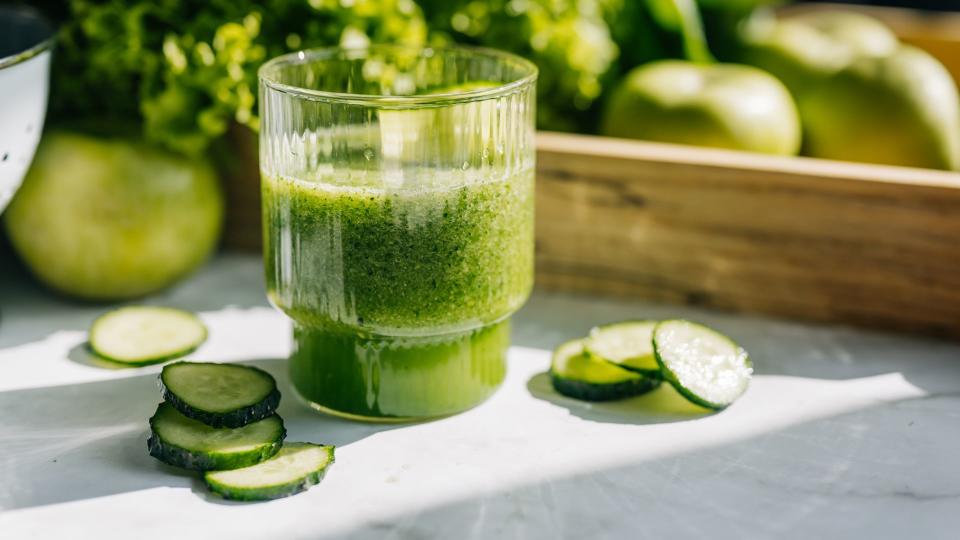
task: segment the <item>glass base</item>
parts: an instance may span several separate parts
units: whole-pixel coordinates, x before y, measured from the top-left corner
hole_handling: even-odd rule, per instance
[[[299,396],[313,408],[325,413],[353,420],[380,422],[412,422],[452,415],[474,407],[492,394],[503,380],[506,370],[506,353],[509,343],[509,321],[505,320],[470,332],[432,337],[401,337],[363,336],[294,324],[294,348],[290,358],[290,379]]]
[[[383,416],[366,416],[349,413],[332,409],[311,401],[302,396],[295,388],[295,394],[299,401],[309,408],[324,415],[351,421],[375,424],[396,424],[426,422],[446,418],[454,415],[457,413],[428,417],[405,417]]]

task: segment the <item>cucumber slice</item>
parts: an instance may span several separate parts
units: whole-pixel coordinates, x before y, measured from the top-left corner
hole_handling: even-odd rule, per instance
[[[129,365],[140,366],[161,362],[189,354],[206,340],[208,330],[195,314],[172,308],[145,306],[130,306],[106,313],[94,321],[89,333],[89,346],[95,354],[106,360]]]
[[[283,422],[279,416],[275,415],[239,428],[214,428],[185,416],[168,403],[161,403],[150,421],[151,431],[148,447],[150,455],[170,465],[193,470],[226,470],[246,467],[260,462],[276,454],[281,447],[286,434]]]
[[[178,362],[164,367],[160,375],[160,380],[164,400],[173,406],[184,415],[214,427],[239,427],[270,416],[275,412],[281,397],[274,378],[267,372],[254,367],[230,364]]]
[[[626,369],[656,378],[662,378],[661,371],[654,354],[652,340],[653,331],[658,321],[646,320],[642,321],[629,321],[593,328],[584,345],[588,353],[603,360],[614,363]]]
[[[556,349],[553,355],[550,371],[551,380],[556,391],[571,398],[592,401],[605,401],[626,398],[645,393],[659,386],[660,380],[621,368],[609,362],[595,358],[585,352],[583,340],[573,340],[563,344]]]
[[[659,323],[654,330],[653,339],[655,356],[663,371],[665,378],[684,396],[693,403],[712,409],[720,410],[730,405],[746,391],[753,371],[747,352],[728,337],[705,326],[684,320],[667,320]]]
[[[289,496],[306,490],[320,482],[329,466],[334,462],[334,446],[295,442],[286,444],[275,456],[258,464],[245,468],[227,471],[208,472],[204,474],[204,479],[210,490],[228,499],[248,501],[270,500]]]

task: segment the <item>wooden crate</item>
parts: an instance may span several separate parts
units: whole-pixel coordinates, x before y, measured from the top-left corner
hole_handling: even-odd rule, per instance
[[[567,134],[541,133],[538,138],[537,213],[537,284],[546,288],[684,303],[818,321],[857,324],[960,338],[960,174],[936,171],[798,158],[787,158]]]
[[[548,288],[694,304],[833,323],[844,323],[960,338],[960,175],[955,173],[798,158],[786,158],[581,136],[544,133],[538,138],[538,284]],[[790,6],[784,11],[855,9],[883,20],[905,41],[933,53],[960,82],[960,15],[849,5],[811,4]]]
[[[218,165],[224,188],[227,212],[225,218],[223,238],[224,247],[229,250],[244,251],[260,251],[262,246],[260,178],[257,135],[246,126],[234,124],[227,134],[226,143],[230,151],[224,153],[224,157]]]
[[[537,217],[537,284],[549,289],[690,304],[824,322],[851,324],[960,338],[960,174],[935,171],[799,158],[788,158],[568,134],[542,133],[538,134]],[[229,134],[237,159],[225,173],[229,208],[224,244],[231,249],[260,249],[259,186],[255,138],[243,127]],[[904,40],[922,47],[939,57],[960,81],[960,16],[928,17],[905,10],[865,8],[891,25]],[[821,5],[788,9],[825,9]]]

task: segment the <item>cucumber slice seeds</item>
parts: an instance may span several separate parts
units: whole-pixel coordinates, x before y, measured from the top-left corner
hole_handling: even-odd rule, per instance
[[[198,471],[234,469],[253,465],[276,454],[280,449],[286,433],[282,420],[276,415],[236,428],[214,428],[183,415],[168,403],[161,403],[150,421],[151,433],[148,445],[150,455],[170,465]]]
[[[655,358],[652,341],[653,330],[658,321],[648,320],[644,321],[631,321],[596,327],[591,330],[589,337],[585,339],[585,347],[588,353],[598,358],[615,364],[626,369],[657,378],[661,378],[661,369]]]
[[[204,480],[210,490],[228,499],[248,501],[270,500],[290,496],[310,488],[321,480],[327,469],[334,461],[334,447],[309,443],[294,443],[286,443],[276,455],[255,465],[235,470],[210,472],[204,473]]]
[[[653,341],[655,356],[663,371],[665,379],[690,401],[708,408],[719,410],[728,406],[746,391],[753,371],[747,352],[728,337],[705,326],[683,320],[667,320],[659,323],[653,331]]]
[[[207,338],[207,328],[195,314],[172,308],[148,306],[129,306],[109,312],[94,320],[89,333],[89,346],[96,355],[112,362],[135,366],[142,366],[161,362],[186,355],[198,348]]]
[[[550,377],[556,391],[571,398],[593,401],[604,401],[621,399],[638,395],[651,391],[660,385],[660,380],[627,370],[605,361],[597,359],[585,352],[583,340],[574,340],[565,343],[557,348],[553,355],[550,371]]]
[[[164,366],[160,376],[160,382],[164,400],[184,415],[213,427],[240,427],[270,416],[275,412],[280,400],[275,380],[269,373],[254,367],[231,364],[180,362]]]

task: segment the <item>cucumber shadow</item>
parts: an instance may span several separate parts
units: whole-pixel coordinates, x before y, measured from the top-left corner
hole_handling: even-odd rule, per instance
[[[709,416],[716,412],[690,403],[667,383],[663,383],[657,388],[644,394],[627,399],[603,402],[593,402],[574,399],[558,393],[553,387],[548,373],[542,371],[529,379],[526,386],[529,393],[536,398],[566,409],[573,415],[586,420],[597,422],[642,425],[690,421]]]
[[[898,372],[912,384],[931,394],[955,391],[960,375],[960,347],[957,343],[928,338],[839,326],[821,325],[725,312],[697,307],[589,297],[571,294],[538,291],[513,318],[513,344],[549,351],[568,340],[584,337],[592,326],[625,320],[686,318],[708,325],[728,335],[749,351],[755,374],[792,376],[833,380],[846,380]]]
[[[68,351],[67,357],[70,361],[84,366],[109,370],[120,370],[137,369],[139,366],[129,366],[114,362],[104,360],[95,355],[90,349],[89,342],[86,341],[75,346]]]
[[[157,384],[158,366],[143,368],[119,368],[131,372],[129,376],[85,383],[14,390],[0,392],[0,473],[0,508],[8,510],[48,505],[163,487],[191,489],[198,497],[213,503],[236,504],[209,495],[198,474],[167,466],[147,454],[148,420],[161,400]],[[285,359],[260,359],[241,362],[266,370],[276,378],[282,397],[278,413],[283,417],[290,441],[308,441],[343,446],[386,430],[399,429],[405,425],[359,424],[321,415],[301,404],[289,384]]]

